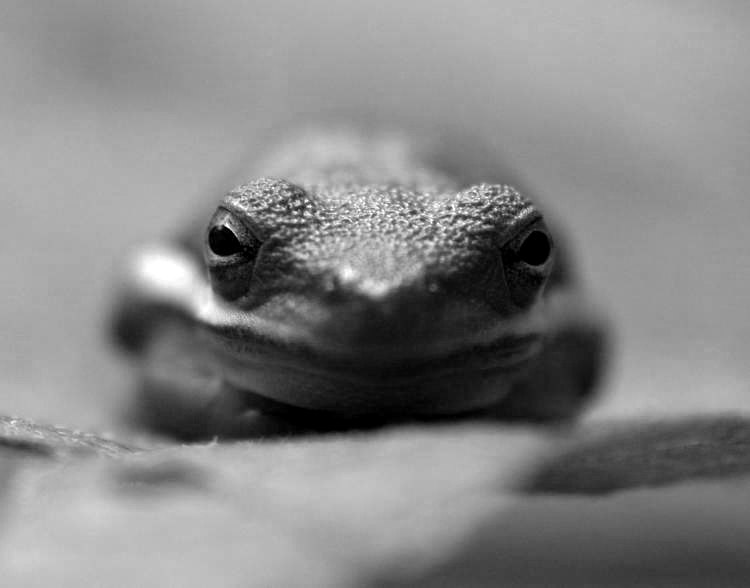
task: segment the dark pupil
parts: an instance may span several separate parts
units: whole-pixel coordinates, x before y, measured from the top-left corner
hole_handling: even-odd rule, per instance
[[[547,236],[542,231],[532,231],[523,242],[520,248],[519,255],[520,259],[525,263],[529,265],[536,266],[543,265],[547,260],[551,252],[551,245]]]
[[[242,245],[232,230],[225,226],[216,226],[210,230],[208,238],[209,247],[217,256],[229,256],[237,253],[242,250]]]

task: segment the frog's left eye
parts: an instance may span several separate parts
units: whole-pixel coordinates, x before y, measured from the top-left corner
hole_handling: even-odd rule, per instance
[[[553,243],[543,220],[539,220],[524,228],[502,247],[502,261],[507,289],[511,300],[516,307],[525,308],[531,305],[540,295],[552,269],[553,253]]]
[[[247,293],[258,253],[262,244],[242,218],[229,210],[220,207],[212,218],[206,234],[205,245],[205,259],[213,290],[227,300],[234,300]]]

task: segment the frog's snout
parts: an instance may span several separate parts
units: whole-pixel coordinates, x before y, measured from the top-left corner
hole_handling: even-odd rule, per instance
[[[398,308],[410,298],[420,295],[428,290],[426,280],[422,272],[403,272],[399,275],[394,276],[380,275],[373,272],[363,271],[350,264],[341,264],[341,266],[326,272],[319,280],[322,296],[333,303],[373,306],[387,313]]]
[[[382,350],[387,349],[403,350],[404,346],[417,349],[426,344],[440,344],[465,332],[468,321],[487,324],[489,316],[474,305],[467,304],[455,296],[447,296],[440,285],[428,276],[428,272],[417,267],[402,269],[398,276],[377,275],[373,272],[359,271],[351,265],[343,264],[320,277],[316,291],[308,290],[291,311],[295,316],[294,323],[307,325],[307,330],[320,347]]]
[[[335,272],[326,276],[322,281],[321,302],[337,320],[327,322],[328,335],[340,340],[354,339],[359,340],[385,341],[394,338],[399,339],[425,331],[428,316],[439,316],[443,302],[441,298],[431,295],[429,286],[423,275],[415,275],[394,280],[364,275],[345,264]]]

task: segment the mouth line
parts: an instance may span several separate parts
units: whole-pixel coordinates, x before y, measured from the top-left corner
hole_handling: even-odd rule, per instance
[[[468,373],[474,373],[505,369],[509,371],[515,369],[537,353],[542,343],[542,336],[537,333],[531,333],[501,337],[489,343],[469,343],[460,349],[447,353],[415,353],[415,346],[408,346],[395,350],[391,347],[378,354],[376,350],[351,348],[344,352],[338,348],[335,353],[328,348],[307,344],[285,344],[264,340],[248,341],[246,337],[238,338],[229,333],[217,333],[212,330],[212,344],[216,353],[232,363],[258,372],[281,371],[321,377],[326,379],[357,385],[384,387],[400,386]]]

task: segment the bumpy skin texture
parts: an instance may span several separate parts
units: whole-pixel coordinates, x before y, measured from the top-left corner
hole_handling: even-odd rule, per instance
[[[138,406],[139,419],[154,428],[184,437],[261,435],[370,426],[401,420],[447,418],[470,415],[497,418],[565,419],[575,416],[591,395],[601,370],[606,330],[577,287],[567,260],[534,203],[512,186],[475,179],[439,163],[450,159],[442,149],[419,143],[397,132],[306,131],[272,149],[248,173],[249,180],[223,197],[212,219],[208,214],[171,244],[139,255],[125,280],[114,318],[115,335],[122,345],[140,357],[144,375]]]

